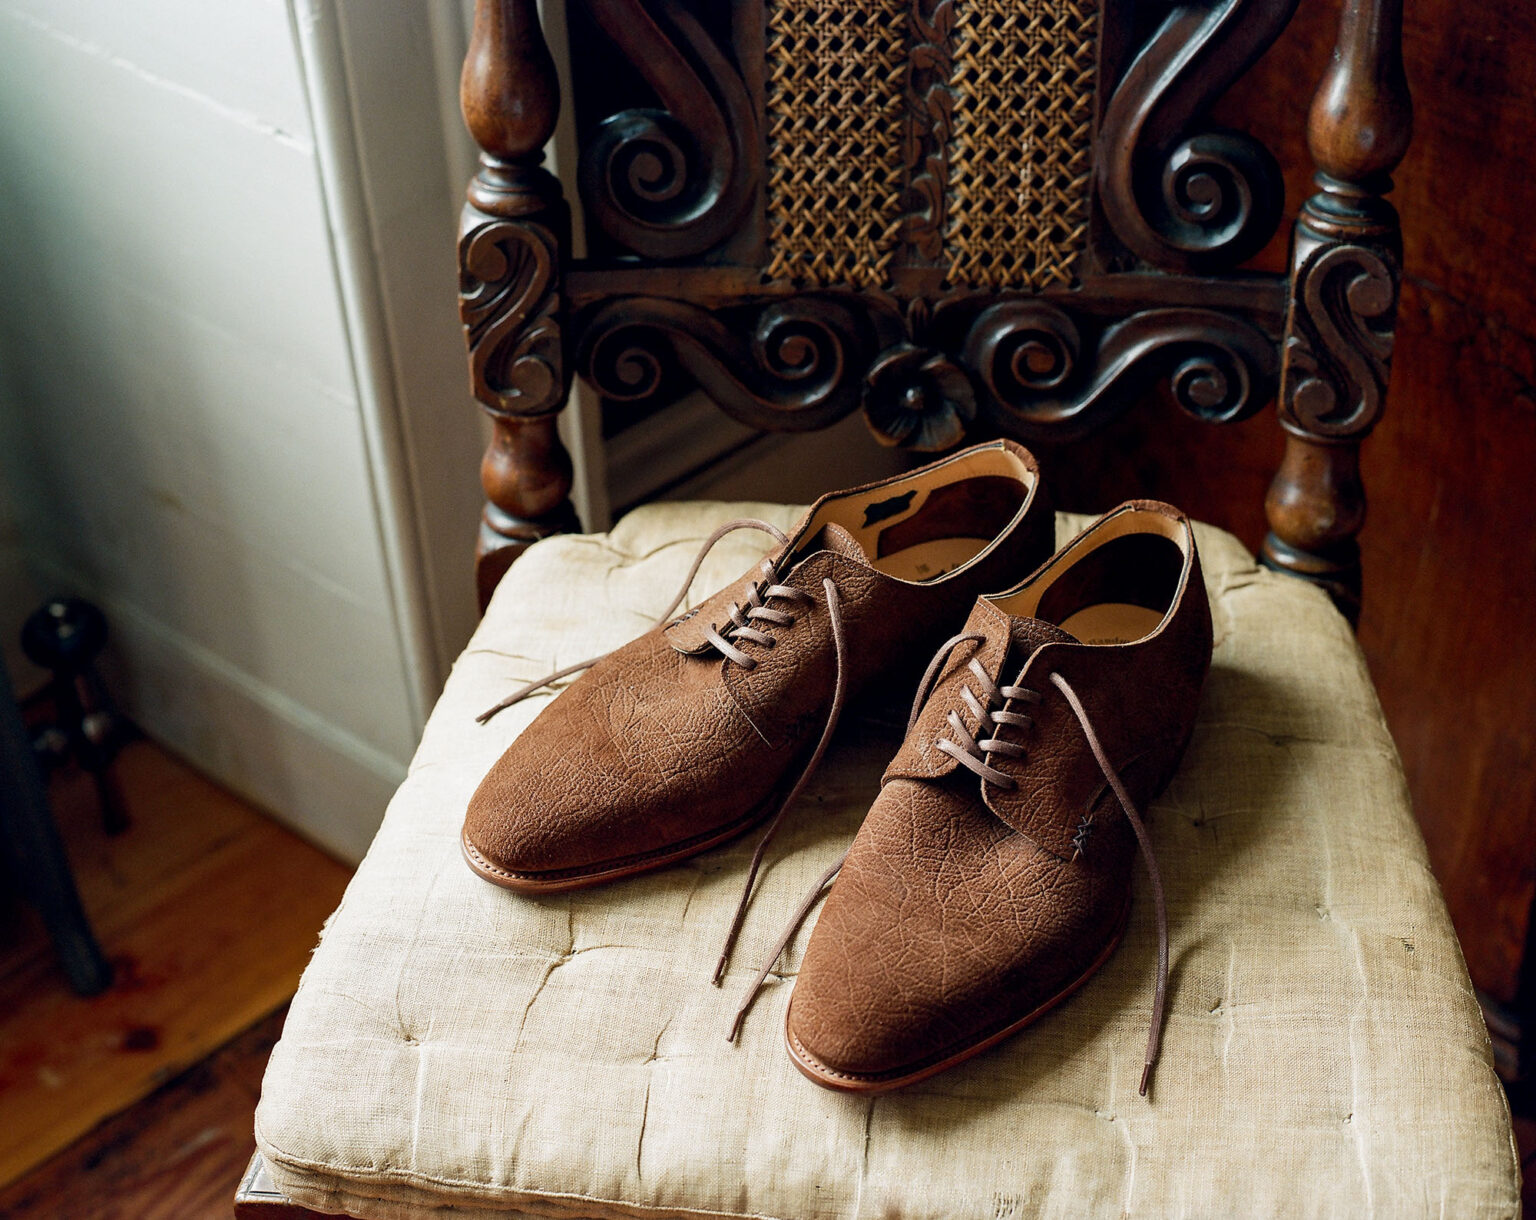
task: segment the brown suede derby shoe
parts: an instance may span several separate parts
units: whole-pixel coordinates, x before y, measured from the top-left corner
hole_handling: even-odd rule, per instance
[[[1042,561],[1053,545],[1053,519],[1032,454],[1014,442],[1000,441],[969,448],[910,474],[821,498],[789,537],[765,523],[747,523],[777,535],[779,543],[762,564],[688,613],[656,628],[595,662],[529,725],[488,772],[469,805],[461,839],[466,859],[483,878],[512,889],[545,892],[579,887],[656,868],[714,846],[783,811],[821,754],[844,698],[855,697],[882,673],[905,671],[913,681],[933,649],[981,592]]]
[[[873,1093],[918,1081],[983,1050],[1029,1024],[1086,982],[1119,943],[1129,915],[1133,859],[1140,844],[1152,881],[1159,934],[1158,984],[1141,1092],[1158,1048],[1167,966],[1166,923],[1161,884],[1139,812],[1171,779],[1189,737],[1213,645],[1210,613],[1190,524],[1177,510],[1157,502],[1132,502],[1100,519],[1019,587],[978,600],[962,633],[942,646],[920,688],[906,737],[854,842],[807,947],[786,1017],[786,1041],[795,1065],[816,1083],[839,1090]]]

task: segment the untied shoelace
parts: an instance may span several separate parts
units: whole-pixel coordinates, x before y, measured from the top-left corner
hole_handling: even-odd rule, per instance
[[[846,645],[838,591],[829,577],[823,583],[835,656],[833,696],[820,738],[792,787],[778,804],[758,843],[711,982],[720,985],[747,911],[763,858],[783,819],[822,760],[842,712],[846,694]],[[759,663],[735,643],[743,641],[771,648],[776,642],[773,636],[753,625],[757,623],[786,627],[794,625],[794,615],[766,604],[775,600],[805,605],[814,604],[810,593],[772,581],[775,575],[774,563],[765,559],[761,565],[762,577],[749,588],[746,607],[731,602],[725,627],[711,624],[705,637],[726,660],[750,672]],[[781,546],[788,545],[788,536],[773,524],[756,518],[738,518],[721,525],[709,535],[698,552],[678,593],[656,619],[657,623],[668,621],[682,603],[705,558],[720,539],[740,529],[755,529],[772,535]],[[475,718],[482,725],[499,713],[559,679],[589,668],[608,653],[560,669],[526,684]]]
[[[1010,709],[1009,703],[1039,704],[1042,695],[1019,684],[998,686],[974,657],[968,667],[983,692],[979,698],[969,685],[962,687],[961,699],[976,718],[978,733],[991,729],[991,736],[977,739],[953,709],[946,720],[960,741],[940,737],[935,746],[977,775],[981,781],[1010,791],[1018,785],[1014,779],[989,764],[989,756],[995,753],[1023,759],[1024,746],[997,738],[997,727],[1027,728],[1032,723],[1028,715]],[[1105,751],[1079,696],[1065,677],[1053,670],[1048,679],[1059,689],[1081,727],[1093,755],[1133,829],[1152,887],[1158,943],[1157,979],[1139,1094],[1145,1097],[1160,1048],[1169,968],[1169,948],[1165,891],[1146,825]],[[735,1015],[727,1040],[733,1041],[764,982],[828,884],[835,878],[846,858],[846,851],[812,887],[754,979]],[[967,642],[984,643],[985,636],[963,632],[942,644],[921,679],[906,728],[912,730],[946,660],[957,646]]]

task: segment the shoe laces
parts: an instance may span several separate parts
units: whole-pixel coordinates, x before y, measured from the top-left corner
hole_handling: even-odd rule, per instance
[[[1008,704],[1038,705],[1042,696],[1023,685],[998,685],[974,656],[967,667],[981,695],[977,694],[968,683],[961,688],[961,700],[976,722],[975,731],[968,727],[957,710],[949,710],[946,720],[956,739],[939,738],[935,746],[985,781],[1005,790],[1017,787],[1016,780],[989,764],[992,754],[1000,754],[1023,761],[1028,753],[1022,744],[1002,739],[996,731],[1003,726],[1026,729],[1033,726],[1029,714],[1013,710]],[[966,633],[955,636],[941,645],[920,681],[908,721],[908,733],[913,728],[945,662],[956,647],[967,642],[981,643],[986,638],[978,634]]]
[[[1001,728],[1031,728],[1032,718],[1005,705],[1009,703],[1039,704],[1043,696],[1021,684],[999,685],[974,657],[967,667],[981,692],[980,696],[967,684],[961,688],[961,701],[976,720],[976,730],[968,728],[955,709],[945,719],[957,739],[939,738],[935,746],[978,776],[981,781],[1009,791],[1017,787],[1017,780],[990,765],[991,755],[999,754],[1023,760],[1027,755],[1021,744],[999,739]],[[1093,755],[1132,828],[1148,874],[1154,902],[1157,939],[1157,979],[1138,1094],[1146,1096],[1153,1068],[1159,1054],[1169,974],[1169,942],[1165,889],[1145,821],[1115,770],[1075,689],[1059,672],[1051,671],[1047,678],[1061,693],[1078,722]],[[846,851],[811,888],[742,999],[727,1039],[734,1041],[748,1012],[779,959],[829,883],[837,876],[846,858]],[[982,635],[967,633],[953,637],[940,647],[919,684],[907,726],[910,734],[948,656],[964,642],[985,642]]]
[[[765,558],[760,569],[763,575],[748,591],[746,609],[732,602],[724,629],[711,625],[707,639],[731,662],[750,670],[758,663],[730,641],[733,637],[770,647],[776,642],[769,634],[751,626],[757,620],[784,627],[794,625],[794,617],[767,605],[766,601],[776,598],[794,601],[811,601],[810,596],[802,591],[780,584],[768,584],[775,572],[771,561]],[[789,542],[788,536],[775,525],[757,518],[737,518],[722,524],[709,535],[696,555],[678,592],[654,621],[656,625],[671,618],[685,598],[704,560],[720,540],[737,530],[752,529],[771,534],[781,546]],[[589,668],[610,654],[611,651],[556,670],[524,685],[475,718],[477,723],[485,724],[500,712],[561,679]]]
[[[1136,807],[1102,745],[1077,693],[1062,674],[1052,671],[1048,679],[1060,690],[1081,726],[1092,753],[1132,828],[1147,871],[1154,902],[1157,939],[1157,977],[1143,1069],[1138,1089],[1139,1095],[1146,1096],[1153,1067],[1158,1057],[1165,1010],[1169,968],[1169,943],[1166,898],[1160,871],[1144,819]]]
[[[784,818],[823,759],[841,715],[846,696],[846,640],[838,591],[830,577],[822,580],[834,650],[834,690],[818,742],[788,792],[777,805],[758,842],[712,978],[714,985],[721,983],[748,910],[763,859]],[[774,562],[765,558],[760,569],[763,575],[748,588],[744,604],[730,603],[724,624],[711,624],[705,637],[722,655],[727,665],[734,664],[749,672],[759,663],[739,646],[742,642],[773,648],[778,639],[757,624],[789,629],[797,622],[796,615],[767,603],[778,601],[809,608],[815,604],[811,593],[777,582]],[[772,535],[782,546],[789,543],[788,535],[770,523],[756,518],[739,518],[720,525],[703,543],[675,597],[655,621],[666,622],[682,603],[706,556],[718,541],[736,530],[755,529]],[[591,667],[610,653],[606,653],[555,671],[518,689],[476,718],[483,725],[500,712],[560,679]]]

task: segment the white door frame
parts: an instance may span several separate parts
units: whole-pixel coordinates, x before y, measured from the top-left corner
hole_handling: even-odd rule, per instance
[[[458,111],[458,82],[472,15],[472,0],[288,0],[305,75],[333,238],[334,263],[364,418],[377,517],[417,722],[422,723],[451,665],[476,623],[472,556],[482,495],[476,474],[489,431],[471,397],[457,310],[456,234],[464,191],[476,165],[476,152]],[[609,517],[596,406],[578,389],[560,424],[575,470],[574,502],[587,528],[605,528]],[[568,105],[547,155],[554,173],[573,162],[574,138]],[[567,75],[563,5],[551,5],[547,34],[562,77]]]

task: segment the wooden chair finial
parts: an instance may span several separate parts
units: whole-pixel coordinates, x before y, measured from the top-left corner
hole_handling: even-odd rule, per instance
[[[1262,551],[1265,563],[1322,585],[1351,618],[1358,615],[1361,578],[1357,537],[1365,521],[1366,500],[1359,472],[1359,446],[1381,415],[1387,386],[1401,274],[1401,236],[1396,211],[1384,197],[1392,188],[1391,174],[1406,152],[1412,129],[1412,107],[1401,55],[1402,0],[1346,0],[1332,59],[1313,101],[1308,142],[1318,168],[1317,191],[1302,208],[1293,242],[1289,301],[1283,345],[1279,416],[1287,435],[1285,454],[1265,501],[1270,530]]]
[[[461,106],[468,128],[482,149],[480,169],[471,183],[460,229],[460,308],[469,354],[472,393],[492,419],[493,435],[480,469],[486,498],[477,547],[477,585],[482,609],[509,564],[535,540],[579,526],[569,498],[573,468],[555,426],[570,387],[564,345],[560,263],[569,244],[569,213],[558,182],[541,166],[544,146],[553,133],[560,105],[558,76],[539,24],[536,0],[477,0],[474,27],[461,79]]]

